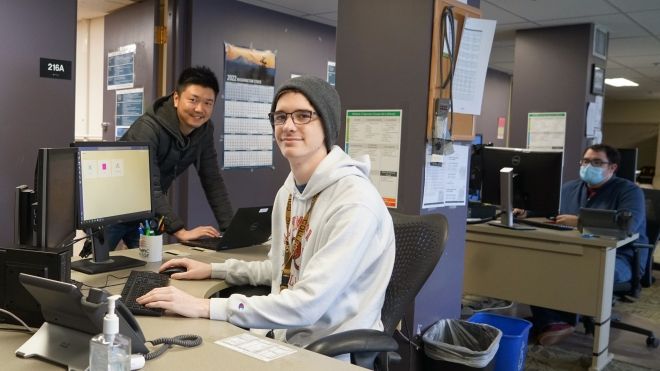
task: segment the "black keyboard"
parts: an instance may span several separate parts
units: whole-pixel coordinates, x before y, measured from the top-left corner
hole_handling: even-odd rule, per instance
[[[170,278],[165,275],[153,272],[145,271],[131,271],[127,281],[124,285],[121,295],[121,300],[133,314],[137,315],[156,316],[161,316],[165,309],[155,308],[148,308],[137,303],[136,299],[155,288],[168,286]]]
[[[557,230],[566,231],[575,230],[575,227],[569,225],[559,224],[549,221],[543,221],[523,219],[516,219],[514,222],[527,225],[534,227],[550,229]]]
[[[181,243],[188,246],[205,248],[212,250],[218,250],[218,247],[222,241],[222,237],[203,237],[198,239],[187,241],[181,241]]]

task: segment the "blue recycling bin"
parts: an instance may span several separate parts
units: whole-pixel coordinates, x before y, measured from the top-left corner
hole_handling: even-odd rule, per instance
[[[501,339],[499,348],[495,356],[495,371],[520,371],[524,369],[525,359],[527,351],[527,342],[530,329],[532,325],[529,321],[523,319],[483,312],[479,312],[468,318],[468,322],[478,323],[490,325],[501,330],[503,334]]]

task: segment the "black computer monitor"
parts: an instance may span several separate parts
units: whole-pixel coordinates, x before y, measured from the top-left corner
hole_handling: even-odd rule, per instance
[[[75,200],[75,165],[77,152],[75,148],[39,148],[35,173],[34,202],[31,206],[31,219],[33,231],[31,246],[47,249],[56,249],[70,243],[76,232],[75,212],[74,208]]]
[[[620,162],[618,168],[616,172],[616,176],[635,182],[636,180],[637,161],[638,155],[638,148],[619,148],[617,149],[620,154]]]
[[[514,148],[492,147],[483,147],[481,151],[481,202],[501,205],[501,195],[500,170],[507,167],[513,169],[512,188],[512,195],[511,202],[513,207],[533,211],[536,216],[555,216],[559,211],[563,164],[563,151],[545,151]]]
[[[144,265],[143,261],[126,257],[109,255],[110,247],[104,243],[104,227],[112,224],[149,219],[153,216],[152,203],[151,165],[149,149],[147,143],[123,142],[81,142],[72,144],[79,150],[76,165],[77,177],[77,188],[76,207],[78,228],[86,231],[92,238],[92,246],[93,258],[72,262],[72,269],[91,274],[99,273]]]

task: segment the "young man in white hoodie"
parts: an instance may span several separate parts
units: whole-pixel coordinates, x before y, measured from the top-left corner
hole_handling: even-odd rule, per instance
[[[269,116],[280,151],[290,164],[291,172],[275,198],[272,220],[273,237],[268,260],[257,262],[247,262],[231,259],[223,263],[208,264],[189,259],[173,259],[163,264],[160,269],[183,265],[188,271],[172,275],[173,279],[225,279],[230,285],[271,285],[271,295],[246,297],[237,293],[227,298],[202,299],[193,297],[171,286],[156,289],[137,300],[148,307],[157,307],[186,316],[224,320],[242,327],[284,330],[275,332],[279,338],[293,344],[303,346],[330,334],[356,329],[383,329],[380,314],[395,258],[395,241],[392,221],[381,197],[369,179],[370,163],[352,159],[339,147],[334,145],[339,131],[341,110],[339,97],[334,88],[322,79],[305,76],[289,80],[276,93]]]

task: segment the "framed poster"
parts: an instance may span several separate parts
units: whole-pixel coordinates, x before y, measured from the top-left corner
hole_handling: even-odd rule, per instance
[[[591,93],[595,95],[603,95],[604,91],[604,80],[605,72],[603,68],[599,67],[594,64],[592,70]]]

